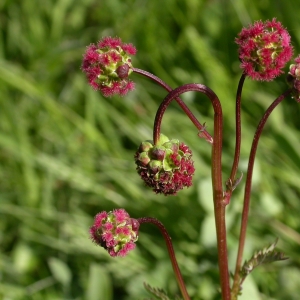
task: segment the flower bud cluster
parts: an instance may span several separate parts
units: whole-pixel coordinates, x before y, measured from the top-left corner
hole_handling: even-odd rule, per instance
[[[136,48],[131,44],[122,43],[120,38],[105,37],[96,44],[91,44],[87,48],[83,58],[82,69],[86,74],[89,83],[95,90],[99,90],[105,97],[111,96],[115,94],[124,95],[129,91],[134,89],[134,83],[127,78],[132,72],[131,55],[136,55]]]
[[[129,214],[123,209],[116,209],[115,211],[109,212],[102,211],[95,216],[94,224],[90,229],[90,236],[93,241],[107,250],[110,256],[114,257],[119,256],[123,256],[127,255],[127,253],[135,248],[135,242],[137,241],[138,237],[139,222],[135,219],[130,218]]]
[[[235,42],[239,45],[239,56],[241,63],[241,68],[245,71],[243,72],[254,80],[269,81],[282,74],[282,69],[291,58],[293,53],[293,49],[290,42],[291,38],[287,30],[274,18],[272,21],[265,21],[267,22],[258,21],[251,25],[247,28],[243,28]]]
[[[291,65],[290,66],[289,72],[287,78],[287,80],[289,84],[293,89],[292,95],[293,93],[293,98],[298,102],[300,102],[300,55],[298,55],[295,59],[295,63]]]
[[[184,144],[175,139],[170,140],[165,136],[161,134],[157,145],[154,145],[153,141],[146,141],[142,143],[135,155],[135,161],[137,166],[137,170],[140,176],[147,186],[151,187],[155,193],[162,193],[166,195],[175,195],[179,190],[192,185],[192,179],[195,169],[193,165],[191,150]]]

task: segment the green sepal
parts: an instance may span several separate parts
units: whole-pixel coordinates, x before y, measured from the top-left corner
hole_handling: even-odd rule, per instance
[[[179,140],[176,139],[172,139],[172,140],[165,143],[163,145],[165,148],[170,149],[174,152],[178,151],[179,147]]]
[[[166,154],[165,158],[163,162],[163,169],[166,171],[171,171],[177,168],[175,166],[174,163],[170,157],[171,154],[173,154],[173,151],[169,149],[166,149]]]
[[[160,134],[159,140],[157,142],[157,146],[162,145],[170,140],[169,139],[167,136],[166,136],[162,134]]]
[[[157,160],[151,160],[149,163],[149,169],[154,173],[156,173],[156,175],[160,175],[158,174],[162,167],[162,162]]]
[[[149,140],[145,140],[147,141],[142,142],[139,147],[139,152],[148,152],[153,146],[153,141]]]
[[[142,152],[141,154],[140,152],[138,159],[140,162],[141,163],[145,166],[152,160],[150,159],[147,152]]]

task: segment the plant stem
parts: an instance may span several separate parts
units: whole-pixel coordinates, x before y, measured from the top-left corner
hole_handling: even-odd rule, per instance
[[[175,99],[179,105],[190,119],[199,131],[199,136],[204,138],[207,141],[212,144],[213,143],[213,139],[211,135],[207,132],[205,126],[201,124],[186,105],[179,97],[175,97],[177,98]],[[144,76],[154,81],[164,88],[166,91],[171,92],[172,88],[159,78],[151,73],[148,72],[140,69],[134,68],[132,68],[133,72]]]
[[[210,99],[214,109],[214,132],[212,148],[212,180],[216,229],[217,236],[218,258],[222,296],[222,300],[230,300],[230,295],[229,276],[226,237],[225,209],[226,205],[223,200],[222,177],[221,163],[222,145],[222,135],[223,121],[222,108],[219,99],[213,91],[207,87],[201,84],[186,84],[171,91],[165,98],[158,109],[155,119],[153,137],[155,144],[159,138],[162,118],[165,111],[173,99],[186,92],[191,91],[195,91],[203,93]]]
[[[240,234],[239,241],[239,245],[236,263],[236,266],[232,291],[232,300],[236,300],[239,291],[240,285],[240,272],[242,264],[243,251],[245,244],[246,232],[249,212],[251,191],[252,179],[254,164],[258,143],[263,129],[270,115],[277,105],[283,101],[292,91],[292,89],[289,89],[277,98],[269,107],[264,114],[260,121],[255,133],[252,144],[248,165],[247,175],[245,187],[244,198],[244,203],[242,215]]]
[[[148,217],[144,217],[142,218],[138,218],[137,220],[140,224],[145,223],[151,223],[158,227],[163,236],[165,240],[169,255],[172,265],[174,273],[182,295],[184,300],[190,300],[190,298],[187,291],[177,262],[174,250],[171,239],[166,229],[162,223],[158,220],[156,218]]]
[[[237,91],[236,98],[236,112],[235,110],[236,118],[236,137],[235,150],[234,159],[230,176],[227,182],[227,188],[225,194],[225,200],[227,204],[229,204],[232,193],[235,188],[237,183],[235,179],[239,163],[240,156],[241,138],[241,98],[243,85],[246,77],[247,76],[243,73],[240,79]]]
[[[232,167],[230,178],[232,182],[234,182],[238,167],[240,155],[241,139],[241,98],[243,85],[246,77],[245,73],[244,75],[243,73],[240,79],[237,91],[236,100],[236,139],[235,150],[234,161]]]

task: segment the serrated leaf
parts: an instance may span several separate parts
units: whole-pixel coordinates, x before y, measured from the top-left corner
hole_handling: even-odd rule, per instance
[[[254,254],[249,260],[245,262],[240,271],[241,277],[240,290],[241,286],[245,279],[254,269],[260,265],[269,263],[277,261],[280,261],[288,259],[283,252],[279,252],[275,251],[275,248],[278,241],[278,239],[276,239],[274,243],[273,242],[270,246],[263,248],[263,249],[256,252]]]
[[[144,282],[144,286],[146,290],[157,298],[159,299],[166,300],[170,300],[166,293],[163,289],[155,288],[151,287],[149,284],[145,283]]]
[[[165,291],[163,289],[155,288],[151,287],[149,284],[145,283],[144,282],[144,286],[146,290],[157,298],[159,299],[166,300],[171,300],[167,295]],[[176,295],[174,299],[175,300],[181,300],[183,299]],[[146,300],[154,300],[151,298],[149,299],[143,299]]]

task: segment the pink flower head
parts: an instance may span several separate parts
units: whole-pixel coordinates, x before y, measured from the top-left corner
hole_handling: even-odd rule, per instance
[[[165,136],[161,134],[160,139],[157,145],[154,145],[152,141],[146,141],[141,144],[135,155],[135,161],[137,166],[137,170],[140,176],[147,186],[151,187],[155,193],[162,193],[165,195],[175,195],[179,190],[192,185],[192,179],[195,169],[193,165],[191,150],[184,144],[175,139],[170,140]]]
[[[131,250],[135,249],[135,242],[137,241],[138,237],[139,222],[135,219],[130,218],[129,214],[123,209],[117,209],[111,212],[101,212],[96,215],[93,226],[91,226],[90,231],[90,236],[93,241],[97,244],[105,248],[112,257],[121,256],[125,256]]]
[[[298,102],[300,102],[300,55],[298,55],[295,59],[295,63],[291,65],[290,64],[290,69],[287,78],[287,80],[289,84],[293,89],[293,90],[292,94],[294,99]]]
[[[247,28],[243,28],[235,42],[239,45],[239,56],[241,63],[241,67],[246,75],[255,80],[268,81],[272,80],[282,73],[282,69],[291,58],[293,53],[293,49],[290,43],[290,36],[287,30],[274,18],[272,21],[265,21],[267,22],[258,21],[251,25]]]
[[[84,55],[81,68],[86,74],[89,83],[95,90],[99,90],[104,96],[108,97],[115,94],[124,95],[129,91],[134,89],[134,83],[127,78],[132,72],[131,55],[136,55],[136,48],[131,44],[126,44],[122,42],[120,38],[105,37],[95,45],[94,43],[88,46]]]

